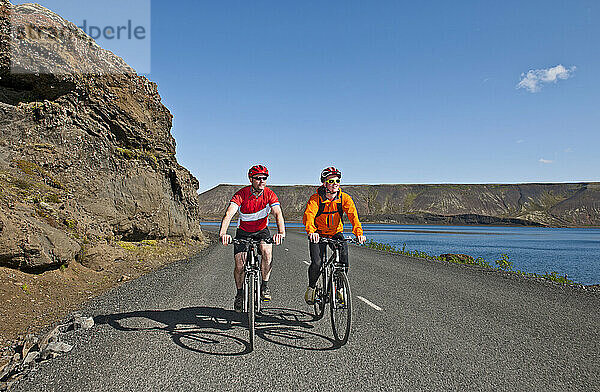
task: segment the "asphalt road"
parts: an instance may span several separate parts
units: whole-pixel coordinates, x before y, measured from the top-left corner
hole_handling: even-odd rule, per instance
[[[92,301],[82,313],[94,317],[97,324],[91,330],[71,332],[65,340],[75,346],[72,352],[42,364],[14,387],[15,391],[131,391],[259,390],[431,390],[600,391],[600,294],[509,277],[477,269],[404,257],[352,246],[350,250],[350,280],[354,296],[353,329],[348,343],[340,348],[334,344],[329,317],[314,322],[309,308],[303,300],[307,276],[308,245],[305,236],[291,232],[283,245],[274,249],[275,263],[270,285],[274,297],[258,321],[258,338],[254,352],[248,353],[247,333],[238,314],[232,311],[234,293],[232,247],[214,245],[192,259],[183,261],[124,285]],[[378,310],[360,300],[359,296],[382,308]]]

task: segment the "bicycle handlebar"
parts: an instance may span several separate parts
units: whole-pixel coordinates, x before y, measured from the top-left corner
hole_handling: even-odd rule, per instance
[[[235,244],[258,244],[262,242],[271,244],[275,244],[275,242],[272,238],[256,240],[257,239],[248,238],[246,239],[233,239],[232,243]]]
[[[331,238],[321,237],[319,239],[319,243],[324,243],[337,245],[341,245],[341,243],[346,242],[356,243],[359,244],[359,241],[355,238],[334,239]]]

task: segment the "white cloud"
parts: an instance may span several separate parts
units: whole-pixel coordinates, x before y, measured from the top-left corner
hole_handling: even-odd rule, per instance
[[[530,70],[526,73],[522,73],[520,82],[516,85],[516,89],[523,88],[532,93],[540,91],[543,84],[555,83],[560,79],[564,80],[571,77],[576,69],[575,65],[567,68],[560,64],[551,68]]]
[[[565,150],[565,153],[570,153],[574,152],[573,149],[569,147],[570,148],[566,148]]]
[[[550,164],[554,162],[553,160],[547,160],[543,158],[540,158],[539,161],[540,162],[544,164]]]
[[[520,144],[524,142],[524,140],[522,139],[520,139],[515,142],[518,144]]]

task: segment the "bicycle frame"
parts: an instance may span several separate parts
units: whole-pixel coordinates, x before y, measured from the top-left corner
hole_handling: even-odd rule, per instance
[[[269,241],[261,240],[255,240],[251,238],[246,239],[234,239],[234,243],[243,244],[246,246],[246,259],[244,265],[244,304],[243,311],[248,312],[249,295],[248,290],[250,280],[255,280],[255,285],[254,287],[256,292],[260,293],[260,287],[262,279],[261,265],[262,257],[259,256],[258,244],[262,242],[270,243]],[[257,311],[260,311],[260,301],[257,302]]]
[[[323,299],[325,303],[328,303],[329,301],[331,289],[331,277],[335,272],[340,271],[345,271],[345,266],[340,261],[340,251],[338,246],[330,240],[322,241],[327,243],[329,248],[331,248],[333,252],[331,256],[327,260],[327,246],[325,249],[321,265],[321,273],[325,275],[325,281],[326,287],[324,287],[324,295]]]
[[[260,297],[260,287],[262,279],[258,279],[261,277],[261,266],[262,256],[258,257],[257,243],[253,242],[248,242],[248,249],[246,255],[246,260],[244,266],[245,273],[244,282],[244,292],[245,296],[244,307],[244,311],[248,312],[249,294],[248,289],[250,280],[255,280],[255,292],[258,293],[258,297]],[[256,311],[260,312],[260,300],[255,301],[256,307]]]

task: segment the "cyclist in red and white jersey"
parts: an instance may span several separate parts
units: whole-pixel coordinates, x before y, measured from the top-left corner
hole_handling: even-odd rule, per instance
[[[267,168],[261,164],[250,167],[248,174],[251,185],[243,188],[234,194],[222,220],[219,233],[222,244],[226,245],[232,242],[232,237],[227,234],[227,230],[234,215],[239,211],[238,226],[235,239],[244,239],[248,238],[259,239],[265,239],[272,238],[276,244],[280,244],[285,236],[284,219],[279,201],[275,193],[265,185],[269,174]],[[234,244],[234,258],[235,262],[234,273],[234,278],[237,290],[233,308],[240,313],[243,306],[243,292],[244,270],[246,255],[244,245]],[[262,272],[261,297],[263,301],[271,301],[271,294],[268,284],[271,271],[272,251],[272,244],[260,243],[259,247],[262,254]],[[278,233],[272,236],[267,226],[268,222],[268,215],[272,212],[275,217]]]

